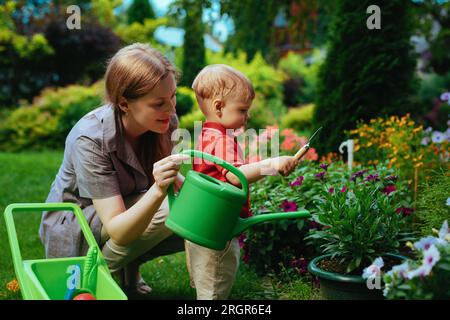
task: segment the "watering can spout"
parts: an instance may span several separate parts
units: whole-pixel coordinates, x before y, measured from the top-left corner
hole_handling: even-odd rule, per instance
[[[284,219],[295,218],[310,218],[311,214],[306,210],[302,210],[300,211],[292,212],[274,213],[262,214],[243,219],[239,218],[238,222],[235,227],[233,231],[233,237],[237,236],[245,230],[253,225],[261,223],[268,221]]]

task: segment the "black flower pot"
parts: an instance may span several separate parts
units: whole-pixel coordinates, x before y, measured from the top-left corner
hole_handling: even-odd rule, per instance
[[[331,253],[314,258],[308,265],[308,271],[319,278],[320,282],[320,289],[322,297],[329,300],[370,300],[383,299],[383,289],[369,289],[367,285],[367,280],[361,276],[355,275],[349,275],[325,271],[318,266],[320,261],[324,260],[332,256]],[[382,256],[383,257],[387,256],[399,260],[399,263],[407,258],[403,256],[389,253]],[[381,283],[381,287],[383,287],[383,283]]]

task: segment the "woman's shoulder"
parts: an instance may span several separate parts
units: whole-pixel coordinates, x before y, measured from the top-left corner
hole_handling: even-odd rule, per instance
[[[70,144],[75,142],[81,138],[86,138],[93,141],[98,143],[102,143],[105,134],[105,130],[115,130],[115,128],[109,128],[110,125],[114,125],[114,121],[109,120],[114,118],[114,109],[108,103],[95,109],[90,112],[81,118],[75,125],[70,132],[66,140],[66,144]]]

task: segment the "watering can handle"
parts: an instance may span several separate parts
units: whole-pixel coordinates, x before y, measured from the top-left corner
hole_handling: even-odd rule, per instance
[[[219,165],[228,170],[238,177],[241,183],[242,189],[246,197],[248,197],[248,182],[244,174],[238,169],[231,164],[222,159],[212,155],[196,150],[189,149],[181,152],[181,154],[188,155],[192,157],[196,157],[205,159]],[[169,196],[171,192],[173,196],[173,184],[169,188]]]

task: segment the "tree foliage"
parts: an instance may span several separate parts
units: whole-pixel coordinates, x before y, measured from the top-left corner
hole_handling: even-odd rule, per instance
[[[341,141],[345,138],[344,130],[352,129],[356,124],[357,120],[367,120],[382,115],[402,115],[415,110],[411,98],[414,93],[415,75],[415,62],[410,41],[412,31],[410,11],[411,7],[408,1],[400,0],[385,0],[377,2],[382,11],[381,29],[369,30],[366,26],[366,21],[369,16],[365,10],[373,3],[368,0],[361,1],[343,0],[337,3],[335,14],[330,32],[330,42],[326,59],[319,73],[318,98],[314,120],[316,127],[323,126],[323,130],[316,145],[321,153],[325,153],[337,150]]]

